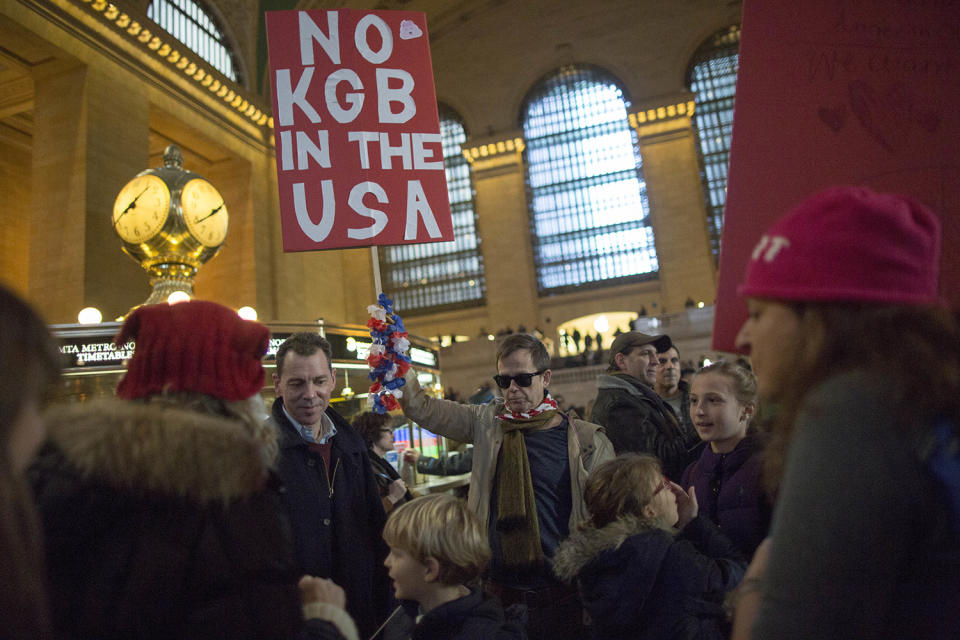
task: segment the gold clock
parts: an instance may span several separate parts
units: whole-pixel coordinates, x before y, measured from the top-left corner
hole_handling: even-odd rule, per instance
[[[201,178],[193,178],[184,185],[181,195],[181,203],[184,220],[190,233],[206,247],[216,247],[222,244],[227,234],[228,228],[228,211],[222,196],[212,184]]]
[[[168,187],[162,179],[154,175],[147,174],[137,176],[123,187],[115,201],[112,220],[114,229],[121,238],[128,243],[137,244],[148,241],[160,232],[167,220],[171,196]]]

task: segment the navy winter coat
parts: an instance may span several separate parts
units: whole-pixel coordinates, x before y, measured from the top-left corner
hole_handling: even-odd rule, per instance
[[[428,612],[415,624],[419,606],[414,602],[403,601],[403,610],[394,617],[384,631],[383,640],[526,640],[526,608],[521,605],[514,605],[504,610],[498,601],[485,596],[482,590],[474,588],[468,595],[440,606]]]
[[[303,626],[296,570],[287,526],[275,491],[267,484],[270,478],[262,444],[234,420],[186,409],[128,401],[108,400],[65,406],[49,413],[50,442],[31,469],[31,479],[44,526],[51,611],[58,636],[107,640],[163,640],[215,638],[249,639],[293,637]]]
[[[683,475],[681,485],[684,489],[695,486],[700,516],[707,517],[723,531],[746,557],[750,558],[769,531],[772,508],[761,485],[762,451],[758,436],[751,434],[744,439],[728,454],[716,454],[709,445],[705,447],[698,461],[688,466]]]
[[[746,569],[746,561],[728,538],[706,519],[697,517],[677,535],[635,518],[627,517],[599,529],[590,528],[576,533],[562,544],[555,557],[555,571],[562,580],[578,583],[583,604],[589,616],[590,637],[599,640],[720,640],[726,637],[723,604],[725,593],[739,583]]]
[[[278,428],[280,450],[278,473],[284,485],[282,496],[291,524],[298,566],[301,573],[332,579],[346,591],[347,609],[356,622],[363,637],[368,637],[389,614],[391,597],[387,572],[383,563],[389,550],[381,537],[385,514],[364,441],[346,421],[330,407],[325,413],[334,421],[337,432],[331,441],[332,487],[328,486],[324,460],[319,452],[312,451],[283,413],[282,400],[278,398],[274,403],[270,421]]]

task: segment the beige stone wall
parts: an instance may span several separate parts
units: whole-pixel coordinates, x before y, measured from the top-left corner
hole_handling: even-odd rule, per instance
[[[13,108],[0,98],[0,189],[12,197],[0,216],[0,279],[25,293],[54,322],[72,322],[81,307],[93,304],[113,318],[148,296],[147,274],[123,253],[109,223],[114,197],[137,172],[158,164],[164,147],[172,141],[183,148],[186,168],[208,177],[226,198],[231,217],[230,232],[224,249],[197,275],[196,294],[235,307],[251,305],[268,321],[366,322],[366,306],[375,299],[369,249],[291,254],[282,252],[274,158],[270,134],[112,27],[91,17],[87,3],[50,0],[40,12],[20,0],[0,0],[0,39],[23,63],[23,72],[10,79],[0,58],[0,81],[35,85]],[[621,80],[635,111],[685,100],[683,77],[690,55],[708,34],[738,20],[739,4],[702,0],[610,0],[594,3],[536,0],[437,3],[413,0],[404,9],[427,10],[438,97],[465,118],[470,145],[517,138],[522,100],[537,79],[567,63],[601,66]],[[423,335],[476,335],[506,327],[537,327],[555,341],[557,326],[579,316],[610,311],[680,311],[686,298],[713,301],[716,275],[707,237],[702,189],[689,117],[674,117],[637,125],[660,266],[657,280],[543,297],[537,296],[521,153],[514,151],[476,160],[473,165],[481,247],[486,269],[487,301],[482,307],[405,318],[410,331]],[[209,0],[237,43],[250,86],[254,86],[258,21],[255,4],[233,0]],[[145,13],[146,0],[117,1],[120,8]],[[15,128],[13,117],[28,120],[29,132]]]

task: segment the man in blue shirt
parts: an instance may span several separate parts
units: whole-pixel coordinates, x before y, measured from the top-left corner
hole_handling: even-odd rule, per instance
[[[329,405],[336,383],[331,347],[323,337],[310,333],[296,333],[279,346],[273,379],[276,398],[268,422],[277,428],[280,453],[276,468],[284,486],[282,497],[290,520],[294,545],[301,573],[331,579],[345,589],[348,609],[365,637],[370,635],[389,614],[389,580],[383,562],[389,550],[380,537],[385,518],[377,486],[361,436]]]
[[[429,397],[420,387],[414,374],[408,373],[400,402],[407,417],[438,434],[474,445],[468,505],[486,525],[493,553],[486,579],[487,592],[498,596],[504,604],[522,603],[528,606],[530,617],[528,632],[531,639],[576,638],[582,617],[575,591],[562,587],[552,574],[552,558],[558,542],[589,517],[583,499],[583,490],[589,471],[613,456],[613,448],[600,427],[559,411],[547,390],[551,379],[550,358],[541,340],[527,334],[512,334],[504,339],[496,355],[495,381],[503,396],[485,405],[466,405]]]

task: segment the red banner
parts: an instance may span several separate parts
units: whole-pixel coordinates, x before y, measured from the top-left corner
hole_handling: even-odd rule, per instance
[[[862,184],[877,190],[909,194],[926,203],[940,215],[945,239],[940,290],[955,308],[960,307],[960,121],[960,18],[956,2],[905,2],[897,0],[861,0],[854,2],[831,0],[768,0],[744,3],[734,122],[713,342],[715,349],[730,351],[746,314],[745,303],[735,295],[750,255],[765,229],[795,204],[829,185]]]
[[[277,170],[284,252],[348,247],[447,241],[454,239],[447,191],[425,14],[416,12],[338,10],[266,12],[272,91]]]

